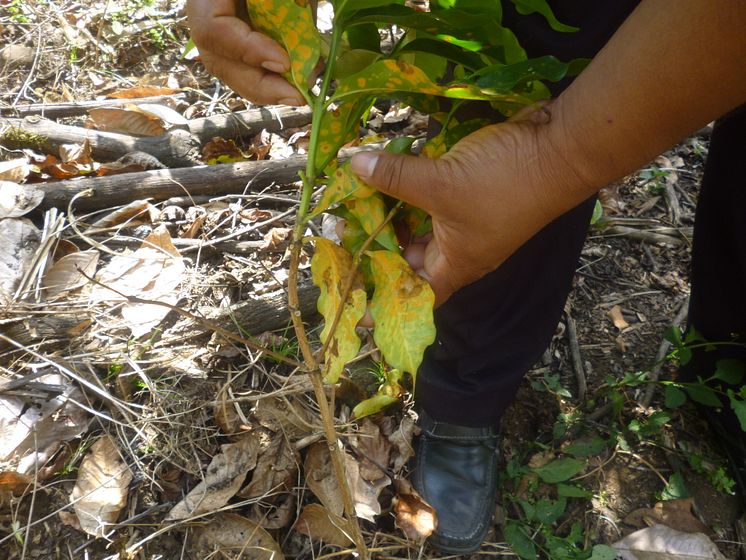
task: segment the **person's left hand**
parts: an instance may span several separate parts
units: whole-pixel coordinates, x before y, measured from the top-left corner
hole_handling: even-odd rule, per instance
[[[266,104],[305,105],[305,101],[300,92],[279,74],[289,71],[290,63],[288,55],[278,43],[269,37],[250,28],[244,0],[187,0],[188,21],[192,36],[207,70],[218,77],[241,96],[255,103]]]

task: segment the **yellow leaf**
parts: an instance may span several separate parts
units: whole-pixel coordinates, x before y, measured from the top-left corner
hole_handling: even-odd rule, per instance
[[[445,132],[442,132],[428,140],[422,147],[421,154],[430,159],[436,159],[446,153],[447,149]]]
[[[435,339],[435,328],[433,316],[434,295],[428,283],[413,271],[407,262],[398,254],[388,251],[374,251],[369,253],[375,286],[375,291],[370,306],[372,316],[375,324],[374,339],[388,364],[392,367],[415,376],[425,350]]]
[[[373,234],[379,226],[386,219],[387,212],[383,198],[380,193],[376,193],[365,198],[351,198],[345,201],[345,206],[348,210],[360,223],[365,231],[369,236]],[[375,240],[387,249],[399,253],[399,248],[397,238],[393,225],[389,221],[376,236]]]
[[[307,91],[320,55],[321,38],[312,18],[309,6],[300,6],[292,0],[247,0],[246,4],[251,21],[252,27],[267,34],[284,46],[290,57],[291,68],[289,73],[286,77],[302,92]]]
[[[342,306],[342,291],[353,271],[353,263],[351,255],[343,248],[324,238],[313,238],[315,242],[315,251],[311,265],[313,282],[320,288],[320,295],[317,304],[318,309],[324,318],[325,324],[320,336],[321,341],[325,344],[330,335],[331,326],[338,309]],[[355,279],[326,353],[324,381],[328,383],[336,383],[345,365],[357,355],[361,342],[355,331],[356,326],[366,311],[366,294],[363,288],[362,279],[359,273],[354,271]]]
[[[368,186],[354,174],[351,170],[349,161],[343,165],[337,168],[331,175],[327,186],[317,206],[311,213],[309,217],[312,218],[322,213],[331,207],[354,194],[358,198],[365,198],[372,195],[376,192],[373,188]]]

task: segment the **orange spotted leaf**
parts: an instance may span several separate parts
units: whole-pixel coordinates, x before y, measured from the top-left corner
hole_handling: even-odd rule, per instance
[[[348,198],[354,194],[356,198],[366,198],[372,195],[376,192],[374,188],[368,186],[354,174],[351,170],[349,161],[335,170],[331,175],[327,186],[316,208],[311,212],[310,217],[312,218],[331,208],[334,205]]]
[[[310,6],[300,6],[292,0],[247,0],[247,6],[252,25],[256,29],[265,33],[283,45],[290,57],[291,67],[290,72],[285,76],[302,92],[307,91],[321,52],[321,39],[312,17]]]
[[[336,383],[344,368],[344,365],[357,355],[361,342],[355,331],[356,325],[366,312],[366,295],[360,274],[353,270],[353,261],[351,255],[343,248],[324,238],[313,238],[315,242],[315,253],[312,259],[311,267],[313,282],[320,288],[320,295],[316,306],[324,318],[325,324],[320,336],[321,341],[325,344],[331,334],[332,338],[324,358],[325,364],[324,381],[328,383]],[[355,279],[334,333],[330,333],[331,326],[338,309],[342,306],[342,291],[352,273],[356,274]]]
[[[372,317],[375,324],[374,340],[388,364],[392,367],[415,376],[425,350],[435,339],[435,326],[433,317],[434,295],[428,283],[411,269],[408,263],[398,254],[388,251],[373,251],[368,253],[375,283],[375,290],[370,306]]]
[[[379,226],[386,219],[387,212],[383,196],[377,192],[364,198],[350,197],[343,203],[347,209],[361,224],[365,232],[369,236],[373,234]],[[380,231],[376,236],[375,240],[388,250],[398,253],[399,249],[397,237],[393,225],[389,221]]]

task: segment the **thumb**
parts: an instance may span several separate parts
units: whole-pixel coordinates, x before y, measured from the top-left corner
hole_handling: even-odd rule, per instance
[[[434,196],[442,180],[437,160],[431,160],[427,158],[380,151],[356,153],[351,160],[351,170],[369,185],[400,200],[423,209],[432,213]]]

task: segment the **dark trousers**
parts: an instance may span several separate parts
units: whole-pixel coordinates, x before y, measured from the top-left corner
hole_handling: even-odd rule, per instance
[[[435,419],[456,424],[478,426],[495,424],[514,397],[524,374],[538,360],[550,341],[562,312],[592,213],[593,201],[589,200],[552,222],[525,244],[498,269],[455,294],[436,311],[437,340],[427,351],[417,378],[416,397],[419,404]],[[714,129],[697,211],[694,242],[690,322],[708,339],[714,341],[730,340],[733,334],[746,343],[746,108],[721,119]],[[518,36],[532,57],[562,51],[565,59],[594,55],[633,9],[636,2],[615,3],[616,8],[593,9],[576,0],[572,2],[558,2],[553,6],[559,18],[582,28],[574,43],[571,35],[560,37],[562,44],[552,44],[555,35],[535,33],[542,22],[516,18],[516,31],[526,25],[535,27]],[[697,353],[689,371],[710,372],[718,353]],[[743,356],[743,349],[728,348],[725,353]],[[600,20],[577,21],[576,16]],[[561,5],[566,5],[568,13],[562,13]]]

